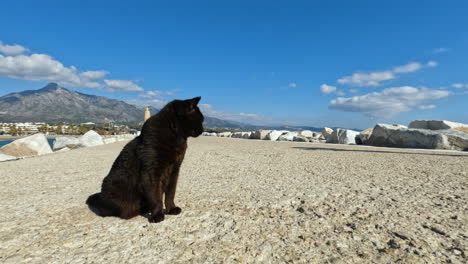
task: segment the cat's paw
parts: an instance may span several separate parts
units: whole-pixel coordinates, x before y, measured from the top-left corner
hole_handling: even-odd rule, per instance
[[[165,214],[172,215],[177,215],[181,213],[182,212],[181,208],[177,207],[174,207],[168,210],[165,210]]]
[[[160,222],[164,220],[164,214],[162,213],[157,213],[159,214],[151,215],[149,217],[149,222],[152,223],[156,223]]]

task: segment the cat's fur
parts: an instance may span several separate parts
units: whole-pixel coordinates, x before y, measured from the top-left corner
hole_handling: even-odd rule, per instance
[[[169,103],[157,114],[148,119],[144,124],[140,135],[127,144],[116,159],[109,173],[103,180],[101,192],[91,195],[86,202],[90,208],[100,216],[115,216],[128,219],[141,214],[150,213],[149,222],[161,222],[164,218],[164,214],[179,214],[182,210],[174,204],[174,200],[179,171],[187,146],[187,138],[200,136],[203,131],[203,116],[197,105],[202,97],[197,97],[189,100],[175,100]],[[163,209],[163,193],[164,195],[164,203],[165,209]]]

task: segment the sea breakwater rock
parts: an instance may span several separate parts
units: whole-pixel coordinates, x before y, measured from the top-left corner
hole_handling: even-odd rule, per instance
[[[218,134],[218,137],[231,137],[232,133],[230,132],[222,132]]]
[[[468,124],[459,123],[443,120],[414,120],[409,124],[408,128],[428,129],[431,130],[441,130],[452,129],[462,127],[467,127],[468,129]]]
[[[297,132],[289,132],[289,131],[281,135],[278,139],[278,141],[293,141],[293,140],[296,135],[297,137],[299,133]]]
[[[103,139],[104,143],[105,144],[109,144],[117,142],[117,138],[113,137],[107,137],[109,138],[105,138]]]
[[[103,138],[96,132],[92,130],[90,130],[82,136],[79,139],[80,144],[85,147],[96,146],[105,144],[104,143]]]
[[[309,130],[304,130],[300,132],[299,135],[302,136],[307,137],[305,138],[310,138],[314,137],[314,135],[315,133]]]
[[[294,136],[293,139],[293,141],[298,142],[309,142],[309,139],[307,137],[300,135],[296,136]]]
[[[56,151],[61,149],[67,147],[71,149],[78,147],[80,143],[79,139],[74,137],[58,137],[54,139],[53,144],[53,150]]]
[[[242,138],[242,132],[236,132],[232,133],[231,137],[234,138]]]
[[[124,141],[128,141],[133,139],[137,136],[136,135],[128,134],[122,134],[113,136],[118,142]]]
[[[265,140],[267,136],[271,131],[272,130],[256,130],[251,133],[250,139],[254,139]]]
[[[371,136],[367,142],[367,145],[391,147],[413,148],[436,149],[443,149],[460,150],[464,151],[468,150],[468,135],[465,133],[453,130],[438,130],[416,129],[412,129],[399,125],[395,125],[377,124],[374,128]]]
[[[31,156],[51,153],[53,152],[44,134],[38,132],[37,134],[16,140],[2,147],[0,151],[4,154],[17,157]]]
[[[321,130],[321,134],[325,140],[328,140],[328,137],[331,136],[332,132],[333,134],[333,129],[326,127],[325,127]]]
[[[242,132],[242,134],[241,138],[248,139],[250,138],[251,134],[251,132]]]
[[[269,133],[268,134],[265,139],[268,140],[273,141],[277,141],[280,136],[290,131],[282,131],[278,130],[274,130]]]
[[[327,143],[350,144],[356,144],[356,138],[359,134],[359,132],[351,130],[345,129],[335,129],[337,130],[333,131],[331,135],[327,137],[326,142]]]
[[[202,136],[216,136],[218,135],[214,132],[204,132],[203,131]]]
[[[360,142],[355,142],[358,144],[362,144],[366,145],[366,144],[372,133],[373,129],[374,128],[369,128],[364,130],[359,133],[359,137],[358,137]]]
[[[5,161],[13,160],[17,160],[19,158],[15,156],[12,156],[0,153],[0,162]]]

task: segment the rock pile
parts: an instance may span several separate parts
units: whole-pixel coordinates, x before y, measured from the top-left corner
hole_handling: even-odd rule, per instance
[[[385,124],[378,124],[373,128],[369,128],[360,132],[352,130],[339,128],[335,130],[327,127],[323,128],[320,132],[315,132],[308,130],[298,131],[276,130],[259,130],[247,132],[242,132],[238,131],[234,132],[210,133],[205,132],[203,136],[212,136],[262,140],[279,141],[287,141],[342,144],[355,145],[353,144],[389,147],[412,148],[438,149],[457,150],[468,151],[468,125],[442,120],[414,120],[408,127],[396,124],[391,125]]]
[[[132,135],[117,135],[104,138],[92,129],[80,137],[56,137],[52,144],[52,149],[50,146],[45,135],[41,133],[38,133],[24,138],[18,139],[0,148],[0,161],[14,160],[19,158],[47,154],[57,152],[67,151],[75,148],[96,146],[106,144],[114,143],[114,142],[131,140],[136,136]]]

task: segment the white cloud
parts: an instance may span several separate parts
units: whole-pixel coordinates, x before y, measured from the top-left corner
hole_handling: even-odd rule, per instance
[[[107,71],[86,71],[81,73],[80,72],[80,77],[84,78],[82,79],[93,80],[97,80],[102,79],[107,75],[110,73]]]
[[[418,71],[424,67],[433,67],[437,66],[437,62],[433,61],[429,61],[428,63],[424,65],[418,62],[411,62],[407,64],[394,67],[392,70],[381,71],[365,73],[358,72],[353,74],[349,76],[345,76],[337,80],[338,83],[343,84],[361,87],[378,86],[382,85],[382,82],[390,80],[397,78],[397,75],[401,73],[407,73],[414,72]]]
[[[5,56],[0,54],[0,77],[4,77],[23,80],[55,82],[63,86],[88,88],[97,89],[106,89],[109,91],[143,91],[143,89],[129,80],[102,80],[110,73],[104,70],[94,71],[84,71],[80,72],[75,66],[65,66],[59,61],[46,54],[38,54],[36,53],[28,55],[23,54],[27,49],[18,45],[8,46],[10,45],[3,45],[0,41],[0,52],[10,55]]]
[[[292,82],[288,84],[288,87],[292,88],[296,88],[297,87],[297,83],[293,82]]]
[[[433,52],[436,53],[442,53],[447,52],[450,50],[447,48],[436,48],[438,49],[434,49]]]
[[[420,70],[422,67],[421,63],[417,62],[411,62],[407,64],[395,67],[393,70],[394,73],[403,73],[414,72]]]
[[[343,96],[344,94],[344,92],[340,90],[339,90],[334,86],[329,85],[325,84],[322,84],[320,87],[320,91],[324,94],[331,94],[331,93],[335,94],[339,96]]]
[[[320,91],[325,94],[328,94],[336,92],[337,88],[334,86],[328,85],[326,84],[322,84],[320,87]]]
[[[421,105],[417,107],[421,110],[426,110],[433,109],[437,106],[433,104],[429,104],[431,105]]]
[[[2,53],[8,55],[18,55],[28,51],[29,50],[20,45],[4,45],[0,40],[0,53]]]
[[[208,104],[199,104],[199,107],[203,114],[210,117],[213,117],[225,120],[229,120],[239,122],[251,124],[259,124],[257,125],[272,124],[273,119],[255,114],[249,113],[232,113],[216,110],[212,105]]]
[[[60,62],[45,54],[33,54],[31,55],[5,56],[0,55],[0,76],[17,79],[37,81],[49,81],[56,82],[62,85],[76,87],[95,88],[99,88],[101,84],[81,77],[74,66],[66,67]]]
[[[127,92],[136,91],[143,91],[144,89],[136,84],[132,81],[128,80],[106,80],[108,79],[104,80],[105,85],[104,89],[112,92],[117,91],[123,91]]]
[[[428,67],[434,67],[438,66],[438,63],[435,61],[430,61],[425,65]]]
[[[163,100],[156,99],[148,100],[136,100],[132,99],[127,101],[128,103],[141,107],[151,106],[156,108],[159,109],[163,108],[168,102]]]
[[[468,83],[465,84],[461,83],[454,83],[456,84],[452,84],[452,87],[459,89],[463,89],[464,88],[468,89]]]
[[[329,108],[343,111],[354,112],[360,112],[370,117],[381,118],[388,118],[403,112],[407,112],[416,109],[430,109],[431,105],[424,105],[428,102],[446,97],[451,94],[449,91],[424,88],[419,88],[408,86],[402,86],[404,87],[387,88],[380,92],[369,93],[361,96],[355,96],[347,98],[339,97],[330,102]]]
[[[381,72],[361,73],[355,73],[350,76],[346,76],[339,79],[338,80],[337,82],[341,84],[346,84],[354,86],[364,87],[369,86],[377,86],[381,85],[381,82],[394,79],[395,77],[394,73],[391,71],[385,71]]]
[[[158,97],[162,96],[163,93],[160,91],[148,91],[144,93],[139,95],[139,97],[146,98],[151,98]]]
[[[139,94],[139,97],[146,98],[157,98],[155,97],[161,98],[165,96],[171,96],[181,90],[177,89],[173,89],[175,90],[167,91],[159,91],[161,90],[150,91],[144,92],[146,93]]]

